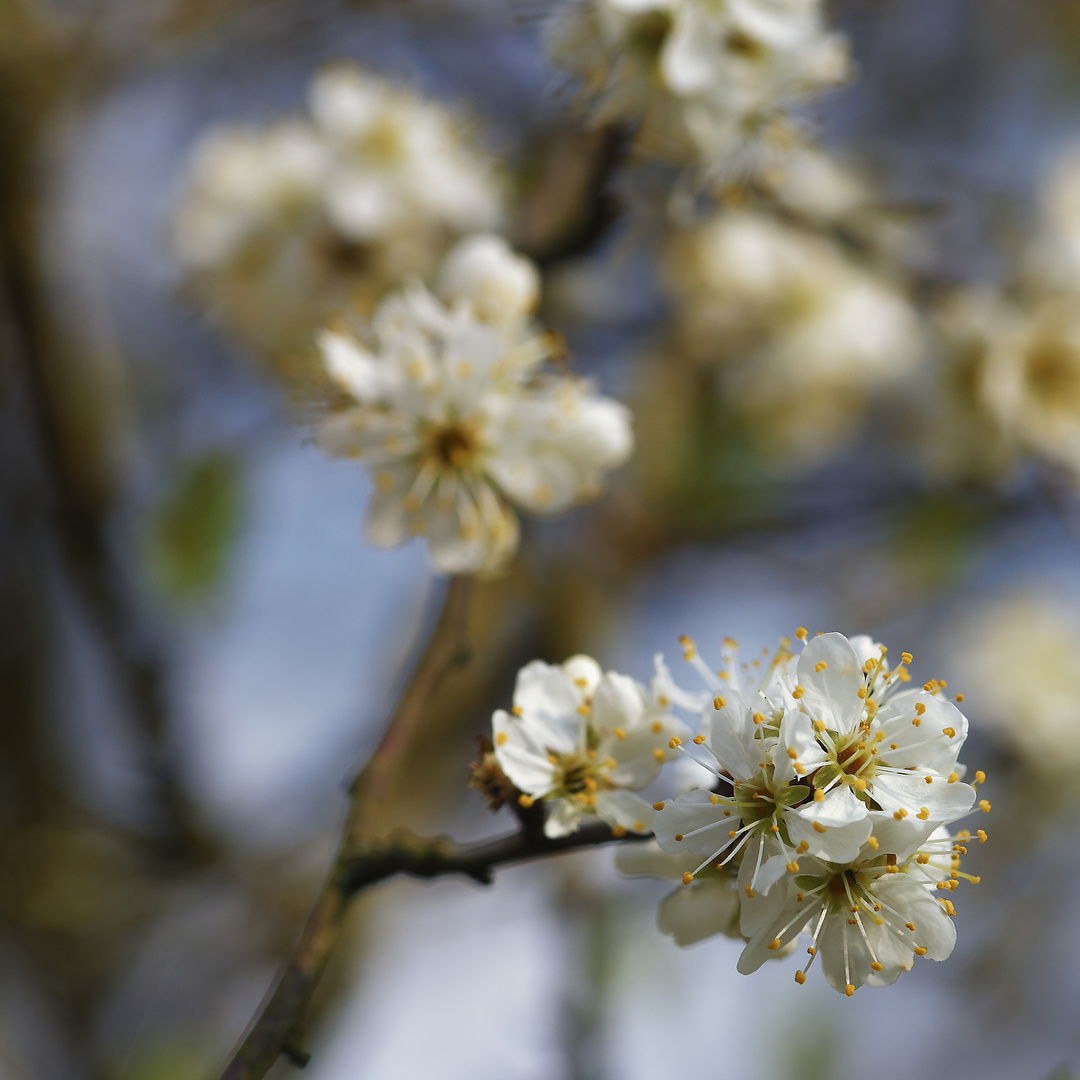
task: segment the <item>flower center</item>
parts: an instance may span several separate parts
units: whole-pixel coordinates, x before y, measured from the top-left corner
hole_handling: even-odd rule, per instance
[[[400,123],[391,117],[383,117],[371,124],[355,141],[357,153],[374,164],[388,167],[400,163],[405,157],[406,146]]]
[[[471,465],[476,457],[479,447],[479,442],[476,431],[467,424],[459,422],[444,425],[433,429],[429,436],[427,451],[443,468],[466,469]]]
[[[552,751],[548,753],[548,760],[560,772],[552,796],[575,799],[591,809],[595,807],[597,790],[612,790],[615,785],[601,772],[614,762],[597,760],[595,751],[589,749],[584,755],[576,754],[563,754]]]
[[[1042,342],[1034,346],[1026,356],[1025,373],[1028,384],[1032,392],[1043,404],[1070,407],[1075,407],[1080,401],[1080,357],[1063,343]]]

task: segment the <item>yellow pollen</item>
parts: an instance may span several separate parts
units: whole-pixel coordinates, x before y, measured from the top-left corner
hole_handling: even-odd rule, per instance
[[[866,660],[863,666],[863,671],[868,674],[876,669],[878,665],[878,661],[872,658]]]
[[[745,885],[745,893],[748,898],[753,898],[756,894],[752,887],[749,885]]]
[[[506,744],[508,740],[508,734],[504,731],[500,731],[496,736],[496,745],[502,746]]]
[[[816,948],[813,946],[808,946],[806,952],[812,957],[816,955]]]
[[[586,788],[590,793],[596,791],[598,786],[597,781],[592,777],[586,777],[584,781]]]
[[[645,831],[645,828],[643,822],[639,820],[635,820],[633,824],[633,828],[635,832],[641,833]]]
[[[685,886],[691,884],[694,879],[693,874],[689,872],[684,872],[682,876],[682,882]]]
[[[964,702],[964,693],[957,693],[955,696],[955,700],[960,703]]]
[[[879,846],[879,840],[874,836],[872,835],[867,838],[867,843],[874,851],[878,850]]]
[[[787,751],[787,756],[792,760],[796,759],[797,755],[797,751],[793,747],[789,747]]]
[[[523,708],[519,705],[514,705],[511,710],[514,716],[521,717],[523,714]]]
[[[867,691],[865,687],[860,687],[857,692],[857,696],[862,700],[865,700],[867,696]]]
[[[955,729],[950,726],[943,729],[943,734],[950,738],[954,738],[956,734]]]
[[[775,834],[779,835],[779,827],[774,824],[770,826],[770,830]]]
[[[612,827],[612,836],[616,838],[620,838],[626,835],[627,830],[624,825],[619,824]]]
[[[980,844],[985,843],[988,838],[988,834],[983,830],[979,829],[976,834],[978,838]]]
[[[914,708],[916,713],[921,716],[925,713],[926,707],[924,703],[919,702],[915,704]]]
[[[737,830],[729,830],[729,834],[728,834],[730,839],[734,839],[737,834]]]
[[[819,673],[827,669],[828,665],[826,661],[819,661],[815,666],[815,672]]]
[[[535,799],[531,796],[527,794],[521,794],[518,799],[518,804],[525,808],[528,808],[534,805]]]
[[[674,836],[674,840],[677,842],[681,842],[683,839],[683,834],[677,832]]]
[[[626,736],[625,730],[620,727],[614,728],[614,733],[618,739],[623,740]]]
[[[798,846],[795,850],[797,855],[802,854],[809,850],[809,846],[808,842],[804,840]]]
[[[899,867],[895,864],[887,864],[885,869],[888,874],[894,874],[899,872]]]
[[[867,787],[867,781],[861,777],[857,777],[854,781],[854,785],[857,789],[861,791],[865,791]]]
[[[579,676],[573,680],[575,685],[576,686],[581,689],[586,689],[588,685],[587,680],[583,677]]]
[[[849,997],[853,996],[855,992],[855,987],[850,983],[846,985],[845,990],[846,995]]]
[[[694,737],[693,742],[697,745],[701,745],[706,741],[706,737],[703,735],[699,735]]]
[[[786,865],[786,868],[789,873],[795,874],[799,872],[799,864],[793,860]]]
[[[792,693],[792,697],[797,700],[802,698],[806,694],[806,689],[800,685],[796,685]]]
[[[804,626],[798,626],[795,632],[795,637],[801,641],[806,642],[809,636],[809,631]]]
[[[991,805],[988,800],[984,799],[980,800],[978,804],[979,808],[985,812],[989,812],[991,809]]]
[[[915,954],[921,956],[926,955],[927,951],[927,947],[916,946],[914,949]]]
[[[719,678],[725,681],[729,681],[730,677],[729,673],[725,671],[720,671],[717,673]]]
[[[879,971],[883,970],[883,966],[880,962],[874,961],[870,964],[873,971]]]
[[[933,783],[933,778],[930,774],[925,777],[925,783],[929,785]]]
[[[681,745],[681,740],[677,737],[673,737],[669,741],[668,745],[670,749],[675,749]]]
[[[714,699],[713,703],[714,709],[719,710],[726,706],[726,700],[722,695],[717,695]]]
[[[721,801],[719,795],[715,794],[710,794],[710,801],[713,805],[717,805]]]
[[[591,710],[588,703],[583,703],[577,707],[577,712],[584,716],[588,716]]]
[[[890,744],[890,749],[895,750],[898,748],[898,744],[894,742]]]
[[[657,720],[652,722],[650,726],[650,730],[655,734],[659,734],[662,730],[663,726],[662,722]]]
[[[917,715],[912,721],[912,725],[917,727],[921,727],[921,720]]]
[[[665,751],[661,748],[657,748],[653,750],[653,756],[658,762],[663,763],[666,759],[665,755]]]
[[[907,664],[911,664],[913,661],[913,655],[908,652],[903,652],[901,655],[901,659],[902,663]]]
[[[665,802],[660,801],[652,803],[653,809],[658,812],[663,810],[665,806]]]
[[[929,820],[929,811],[927,807],[922,807],[916,817],[921,820]]]
[[[813,822],[813,828],[815,832],[820,833],[824,833],[827,831],[827,827],[823,826],[818,822]]]
[[[781,943],[779,937],[772,939],[774,940],[766,947],[770,950],[774,950],[779,949]]]
[[[932,679],[923,685],[924,691],[929,692],[933,692],[936,688],[936,681]]]
[[[820,789],[816,789],[813,797],[815,802],[821,802],[825,801],[825,795],[824,791]]]
[[[805,973],[801,970],[796,970],[794,977],[797,984],[801,985],[805,983],[806,977]]]
[[[755,725],[759,725],[765,722],[766,718],[763,713],[759,712],[752,713],[752,719]]]
[[[926,852],[918,854],[916,860],[918,864],[924,865],[928,864],[929,860],[929,856]]]
[[[980,784],[984,783],[986,779],[986,774],[980,770],[975,773],[975,779],[976,783]]]
[[[947,783],[953,783],[958,782],[960,778],[958,773],[952,771],[947,778]]]
[[[908,811],[904,808],[901,808],[893,813],[893,817],[897,820],[902,820],[908,815]]]
[[[663,695],[659,695],[657,699],[657,703],[662,707],[666,708],[669,704],[669,699]]]
[[[905,927],[912,932],[915,932],[916,928],[915,924],[912,922],[906,922]]]

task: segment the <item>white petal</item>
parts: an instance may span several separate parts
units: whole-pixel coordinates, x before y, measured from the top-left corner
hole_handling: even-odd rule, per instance
[[[496,758],[507,777],[522,791],[534,796],[541,796],[549,792],[556,782],[556,770],[548,760],[546,750],[531,737],[527,727],[518,718],[503,710],[497,710],[493,716],[493,730]]]
[[[811,800],[786,813],[784,818],[792,843],[798,845],[804,842],[809,845],[809,853],[831,862],[848,862],[855,858],[871,833],[871,824],[867,807],[855,797],[846,785],[839,785],[828,793],[822,802]]]
[[[664,850],[677,854],[687,853],[687,858],[696,857],[701,860],[734,843],[728,833],[739,826],[738,812],[720,804],[712,804],[709,792],[694,790],[665,803],[663,809],[654,814],[653,828],[657,841]],[[682,840],[675,840],[676,835],[683,836]],[[730,816],[725,816],[725,810],[730,810]]]
[[[739,925],[740,903],[733,879],[726,877],[697,880],[689,886],[684,886],[667,896],[661,903],[657,920],[659,931],[672,937],[679,946],[686,946],[717,934],[739,938]]]
[[[860,661],[847,639],[839,633],[826,633],[811,639],[800,654],[797,666],[798,681],[807,691],[799,703],[815,718],[825,723],[826,727],[845,733],[851,731],[864,714],[865,704],[858,696],[858,691],[865,683]],[[818,664],[827,665],[820,671],[816,670]]]
[[[644,692],[638,683],[630,677],[613,672],[609,672],[603,676],[594,692],[590,722],[598,736],[603,738],[611,734],[617,727],[626,730],[636,727],[642,716],[645,705]]]
[[[544,833],[550,838],[555,839],[576,832],[580,827],[583,810],[582,805],[575,800],[560,799],[557,803],[545,822]]]
[[[652,830],[652,823],[656,813],[650,803],[628,791],[599,791],[596,796],[596,813],[606,822],[613,827],[621,827],[633,832],[644,833]]]
[[[515,707],[521,710],[521,718],[535,734],[536,740],[548,750],[563,754],[584,752],[586,718],[577,710],[582,701],[578,690],[560,667],[537,660],[531,662],[518,672],[513,698]]]
[[[877,775],[868,791],[886,811],[907,810],[912,817],[926,807],[927,819],[938,822],[953,821],[969,812],[975,802],[976,794],[975,789],[961,782],[948,783],[946,778],[937,775],[929,786],[925,782],[925,774],[903,774]]]

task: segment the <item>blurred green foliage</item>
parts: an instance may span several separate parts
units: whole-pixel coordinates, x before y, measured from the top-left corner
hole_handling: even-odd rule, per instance
[[[145,560],[155,584],[169,600],[175,603],[195,602],[214,592],[224,576],[233,539],[238,533],[242,517],[242,469],[235,455],[216,451],[181,464],[173,477],[166,496],[150,519],[145,538]]]

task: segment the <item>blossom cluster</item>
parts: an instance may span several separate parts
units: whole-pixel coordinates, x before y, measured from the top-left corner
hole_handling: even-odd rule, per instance
[[[530,318],[539,296],[539,275],[533,263],[513,253],[502,238],[485,234],[465,238],[446,256],[432,292],[417,280],[382,300],[369,324],[350,326],[347,320],[320,335],[318,344],[328,372],[347,400],[319,423],[318,440],[333,455],[358,458],[371,468],[375,489],[366,517],[367,537],[378,546],[393,547],[414,536],[425,536],[435,568],[453,573],[498,570],[516,551],[520,531],[514,505],[535,513],[555,513],[599,494],[604,474],[627,459],[632,447],[629,412],[621,404],[595,394],[589,381],[543,367],[560,346],[551,335],[540,333]]]
[[[850,996],[860,985],[889,985],[920,956],[945,960],[955,943],[953,895],[961,880],[978,881],[959,868],[972,833],[948,828],[973,809],[983,774],[966,784],[958,759],[968,722],[937,679],[912,687],[909,654],[890,667],[885,649],[864,636],[808,635],[800,627],[801,653],[785,639],[776,653],[740,666],[733,642],[725,648],[725,668],[716,674],[701,660],[693,643],[684,638],[684,655],[704,676],[712,699],[701,711],[701,732],[693,737],[671,709],[697,710],[702,700],[677,688],[660,658],[650,689],[579,656],[558,667],[535,661],[520,672],[511,710],[493,716],[495,755],[507,778],[519,789],[521,806],[547,803],[546,833],[562,837],[592,813],[621,833],[654,833],[656,845],[634,845],[620,852],[619,864],[626,873],[678,878],[683,886],[662,905],[659,925],[682,945],[719,932],[745,941],[738,970],[752,973],[767,959],[786,954],[800,933],[810,933],[809,962],[795,973],[799,984],[818,955],[829,984]],[[689,754],[712,776],[709,786],[650,803],[639,794],[680,751]]]
[[[695,163],[708,178],[754,166],[773,149],[791,144],[795,134],[790,111],[849,77],[850,64],[846,37],[826,29],[820,0],[601,0],[577,0],[560,7],[548,29],[549,50],[555,62],[582,79],[597,123],[620,121],[640,124],[639,142],[644,148],[681,164]]]
[[[273,352],[304,347],[320,319],[349,301],[367,303],[408,273],[430,274],[450,244],[462,234],[498,227],[504,214],[501,184],[494,164],[469,135],[463,121],[443,106],[347,63],[338,63],[318,72],[309,87],[308,114],[260,126],[225,125],[208,131],[193,153],[184,193],[173,220],[173,246],[188,278],[188,287],[246,341]]]

